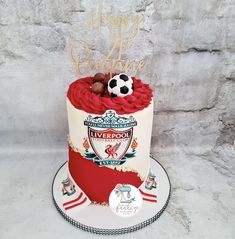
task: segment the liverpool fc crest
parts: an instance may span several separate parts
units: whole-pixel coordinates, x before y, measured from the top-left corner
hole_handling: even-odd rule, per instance
[[[137,125],[136,120],[131,116],[127,118],[117,115],[114,110],[107,110],[103,116],[98,116],[92,117],[90,114],[84,122],[84,125],[87,126],[88,134],[88,138],[84,138],[83,145],[85,149],[85,158],[93,160],[97,164],[102,166],[107,165],[120,165],[124,163],[127,159],[135,156],[137,144],[137,139],[133,137],[133,127]]]

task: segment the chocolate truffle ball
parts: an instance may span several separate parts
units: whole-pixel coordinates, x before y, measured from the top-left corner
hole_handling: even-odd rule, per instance
[[[103,81],[103,82],[105,86],[105,88],[108,84],[109,79],[110,81],[110,76],[109,75],[105,76],[104,80]]]
[[[101,82],[105,79],[105,75],[102,73],[96,73],[94,77],[93,78],[93,82]]]
[[[96,94],[100,94],[100,95],[104,93],[105,89],[105,87],[103,83],[99,82],[94,82],[96,83],[93,83],[91,87],[91,91]]]

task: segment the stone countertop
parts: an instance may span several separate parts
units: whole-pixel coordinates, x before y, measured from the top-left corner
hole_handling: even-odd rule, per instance
[[[172,195],[168,206],[166,210],[158,220],[149,226],[137,232],[121,236],[120,238],[164,238],[198,238],[231,239],[235,237],[235,206],[234,202],[235,194],[235,186],[234,165],[230,165],[234,156],[234,149],[225,146],[216,152],[208,152],[198,155],[188,151],[182,150],[164,153],[154,153],[159,161],[166,169],[171,180],[172,188]],[[53,150],[49,151],[43,150],[28,150],[8,153],[1,152],[0,169],[0,179],[1,185],[0,190],[1,194],[0,199],[0,229],[1,239],[22,238],[26,239],[49,238],[93,238],[102,237],[88,233],[74,227],[64,220],[54,207],[51,195],[51,186],[54,175],[63,162],[67,160],[67,152],[63,150]]]

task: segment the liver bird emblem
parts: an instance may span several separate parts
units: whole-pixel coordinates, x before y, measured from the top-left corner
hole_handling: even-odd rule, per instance
[[[108,145],[104,148],[107,148],[105,149],[105,153],[109,155],[105,158],[107,159],[111,157],[114,158],[116,158],[118,154],[116,152],[120,146],[121,144],[121,142],[118,143],[114,144],[116,145]]]

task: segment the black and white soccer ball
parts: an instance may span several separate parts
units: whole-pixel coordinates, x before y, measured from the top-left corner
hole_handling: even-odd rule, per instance
[[[124,97],[133,93],[133,82],[132,78],[127,75],[123,73],[120,74],[115,76],[109,80],[108,85],[108,91],[111,96],[111,97],[115,97],[119,96],[120,97]]]

